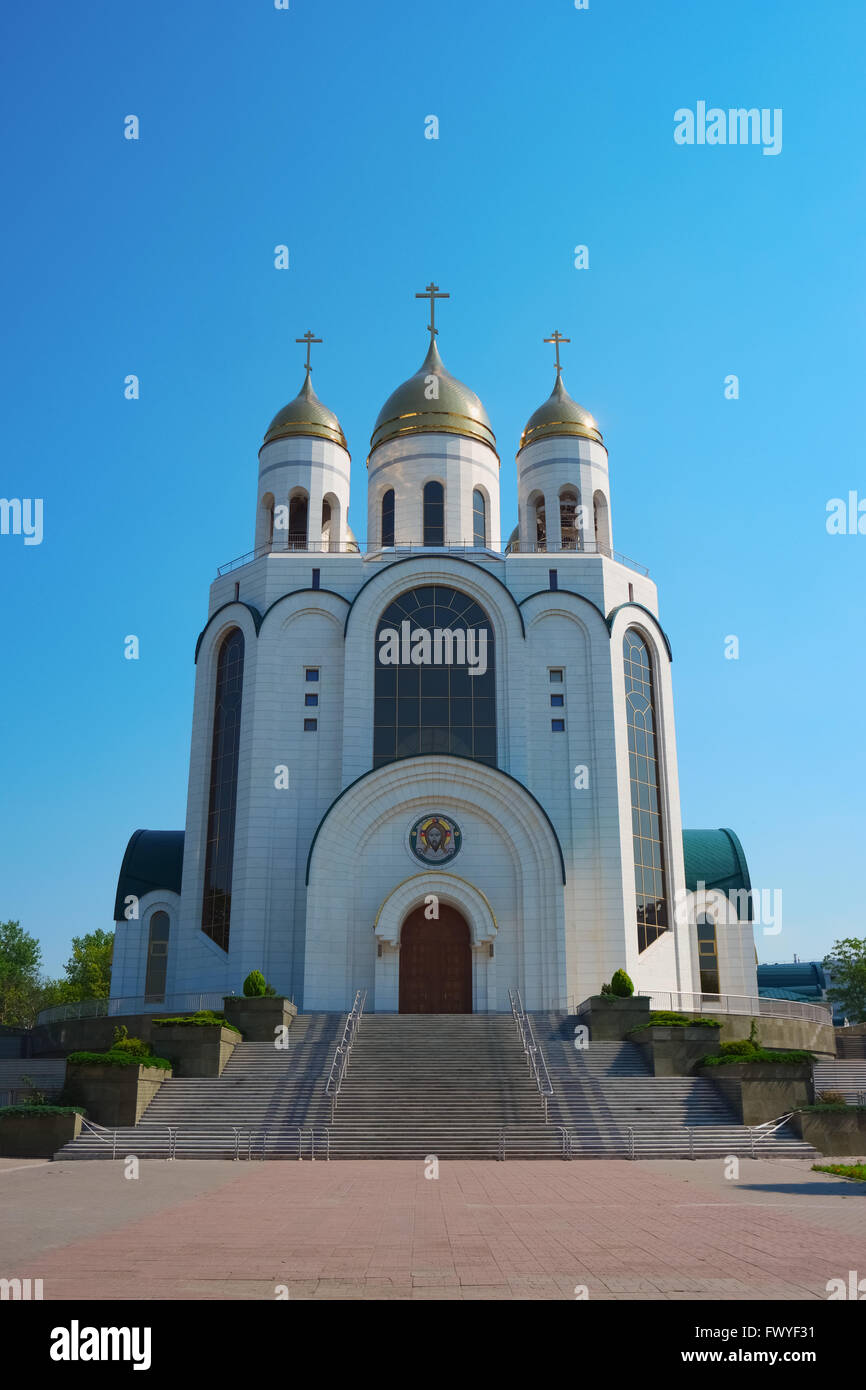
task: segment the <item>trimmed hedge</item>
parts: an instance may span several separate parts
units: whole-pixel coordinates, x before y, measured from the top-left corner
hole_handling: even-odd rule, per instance
[[[812,1165],[812,1171],[820,1171],[861,1181],[866,1181],[866,1162],[847,1165]]]
[[[774,1052],[755,1047],[750,1053],[728,1052],[721,1055],[708,1055],[702,1059],[700,1065],[707,1066],[722,1066],[732,1064],[751,1064],[768,1062],[773,1064],[788,1065],[807,1063],[812,1063],[815,1059],[811,1052],[804,1051]],[[732,1044],[724,1044],[721,1046],[730,1048]]]
[[[50,1114],[56,1115],[77,1113],[85,1117],[87,1113],[85,1108],[81,1106],[30,1105],[22,1103],[0,1107],[0,1116],[9,1115],[28,1115],[35,1114],[39,1115]]]
[[[706,1027],[721,1028],[721,1023],[717,1020],[703,1016],[696,1018],[690,1018],[684,1015],[667,1011],[651,1012],[649,1022],[635,1027],[631,1033],[655,1026]]]
[[[240,1034],[241,1030],[222,1016],[212,1011],[203,1010],[191,1015],[157,1018],[152,1019],[153,1026],[189,1026],[193,1027],[220,1026]]]
[[[866,1113],[866,1105],[861,1106],[855,1105],[850,1105],[844,1103],[816,1103],[811,1105],[798,1107],[800,1111],[814,1113]]]
[[[144,1058],[121,1051],[110,1051],[102,1053],[84,1051],[80,1051],[67,1055],[67,1063],[86,1066],[112,1066],[121,1068],[128,1067],[148,1066],[164,1070],[171,1070],[173,1064],[168,1059],[149,1056]]]

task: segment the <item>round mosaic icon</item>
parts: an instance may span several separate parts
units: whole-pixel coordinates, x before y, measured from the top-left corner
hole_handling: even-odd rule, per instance
[[[459,827],[453,820],[438,814],[428,814],[414,823],[409,834],[409,846],[414,856],[423,863],[440,865],[451,861],[459,852],[462,842],[462,833]]]

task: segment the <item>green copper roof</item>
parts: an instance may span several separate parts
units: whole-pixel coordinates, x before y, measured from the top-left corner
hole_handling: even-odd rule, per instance
[[[284,437],[310,437],[327,439],[349,451],[338,417],[318,399],[313,389],[309,371],[298,395],[273,418],[265,436],[264,445]]]
[[[683,830],[683,840],[686,888],[691,891],[696,890],[698,882],[703,882],[707,889],[718,889],[722,891],[733,889],[751,889],[750,877],[743,849],[736,834],[731,829],[707,829],[703,830]]]
[[[394,391],[380,411],[371,439],[370,452],[388,440],[416,433],[441,432],[457,434],[477,439],[495,449],[495,437],[487,414],[479,398],[471,389],[447,372],[439,354],[435,339],[431,339],[429,350],[420,369]],[[432,394],[431,378],[436,378],[436,395]]]
[[[125,899],[132,894],[139,899],[149,892],[160,889],[179,893],[181,886],[184,840],[184,831],[150,831],[141,829],[134,832],[127,846],[121,867],[116,894],[114,921],[125,920]]]
[[[595,419],[567,393],[563,383],[561,371],[557,370],[554,386],[550,398],[531,415],[522,434],[518,451],[542,438],[557,436],[573,436],[592,440],[600,444],[604,441]]]

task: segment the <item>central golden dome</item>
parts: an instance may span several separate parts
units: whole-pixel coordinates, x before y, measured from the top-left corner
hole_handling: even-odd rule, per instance
[[[495,437],[487,414],[478,396],[468,387],[445,370],[435,340],[431,339],[429,350],[420,369],[392,393],[380,411],[371,439],[370,453],[386,441],[417,433],[444,432],[476,439],[495,450]],[[436,395],[432,394],[430,378],[436,378]]]

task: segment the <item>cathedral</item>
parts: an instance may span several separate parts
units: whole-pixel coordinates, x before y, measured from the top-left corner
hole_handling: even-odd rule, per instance
[[[445,294],[429,284],[429,346],[420,368],[389,395],[374,424],[368,459],[366,542],[349,527],[350,453],[339,421],[312,387],[312,333],[306,333],[306,371],[300,391],[271,421],[259,453],[253,550],[218,571],[198,643],[185,830],[134,832],[123,858],[116,896],[112,998],[181,1008],[180,996],[236,994],[253,968],[303,1010],[346,1011],[360,988],[372,1012],[504,1012],[516,988],[528,1010],[573,1009],[621,968],[664,1008],[684,994],[758,994],[750,909],[724,921],[680,908],[702,891],[738,892],[750,900],[748,867],[732,830],[682,830],[669,644],[649,573],[614,550],[608,455],[597,421],[564,388],[557,331],[553,390],[528,419],[517,448],[518,520],[502,542],[497,441],[480,397],[446,370],[437,345],[436,310]]]

